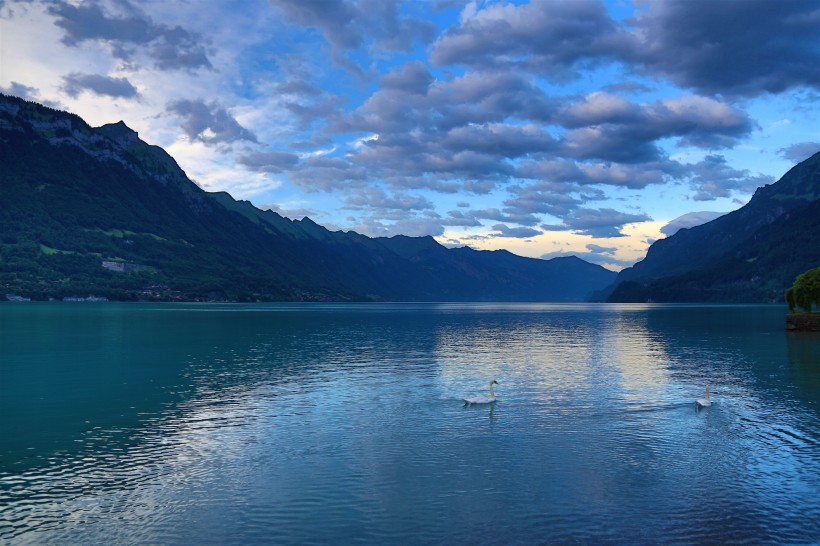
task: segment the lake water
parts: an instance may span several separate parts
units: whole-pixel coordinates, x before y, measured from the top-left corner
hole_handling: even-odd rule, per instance
[[[820,543],[820,336],[785,333],[783,306],[556,305],[552,304],[321,304],[235,305],[0,303],[0,544],[558,544]],[[464,407],[461,396],[486,393],[491,379],[498,380],[496,405]],[[714,406],[696,410],[708,382]]]

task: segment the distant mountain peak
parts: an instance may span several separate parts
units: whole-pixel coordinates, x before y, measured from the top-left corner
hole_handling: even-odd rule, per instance
[[[125,122],[121,120],[118,122],[104,125],[98,128],[100,132],[115,141],[126,140],[132,142],[139,141],[139,133],[127,126]]]

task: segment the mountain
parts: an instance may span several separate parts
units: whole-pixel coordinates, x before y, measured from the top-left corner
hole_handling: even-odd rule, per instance
[[[261,301],[296,300],[373,301],[582,301],[591,292],[611,284],[616,273],[575,258],[542,260],[517,256],[505,251],[477,251],[467,248],[447,249],[430,237],[370,238],[354,232],[330,231],[307,218],[292,221],[271,211],[263,211],[224,192],[207,193],[193,183],[163,149],[146,143],[122,122],[93,128],[74,115],[13,97],[0,96],[0,293],[41,300],[92,294],[118,300],[151,299]]]
[[[820,264],[820,246],[816,243],[820,229],[820,152],[789,170],[778,182],[759,188],[745,206],[705,224],[679,232],[650,246],[646,258],[620,273],[607,301],[622,301],[697,302],[701,301],[752,302],[782,301],[784,292],[793,282],[797,275]]]

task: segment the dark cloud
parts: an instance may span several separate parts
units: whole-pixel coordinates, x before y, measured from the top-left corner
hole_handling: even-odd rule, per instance
[[[345,49],[357,48],[360,44],[361,38],[353,27],[353,21],[356,15],[356,10],[352,2],[341,0],[270,0],[270,3],[280,9],[286,22],[319,29],[330,43],[337,47]]]
[[[394,89],[403,92],[417,94],[426,94],[429,86],[433,83],[434,79],[432,75],[427,69],[421,61],[412,61],[400,67],[402,68],[398,71],[391,72],[382,77],[380,81],[382,89]]]
[[[524,226],[534,226],[538,224],[538,216],[524,212],[501,210],[493,207],[493,208],[474,210],[469,211],[469,214],[475,218],[485,220],[493,220],[499,222],[517,224]]]
[[[655,161],[663,158],[663,152],[653,140],[648,138],[641,138],[629,131],[618,127],[592,126],[569,130],[561,142],[560,156],[583,160],[602,160],[608,162],[631,163],[642,163]]]
[[[586,245],[586,247],[591,253],[612,255],[618,250],[617,247],[606,247],[591,243]]]
[[[408,2],[393,0],[360,0],[355,4],[358,10],[357,25],[358,31],[364,35],[370,35],[375,38],[374,43],[375,48],[398,52],[410,52],[416,43],[428,44],[434,38],[437,30],[435,24],[423,18],[401,13],[402,7],[409,11],[415,6],[413,1]]]
[[[622,237],[621,229],[627,224],[647,221],[651,221],[651,217],[643,213],[639,214],[631,214],[622,212],[609,208],[594,209],[590,208],[578,208],[563,217],[563,225],[555,225],[541,224],[542,228],[549,231],[562,230],[568,230],[598,238]]]
[[[460,26],[447,31],[432,45],[430,60],[437,65],[462,65],[483,70],[516,67],[534,71],[551,79],[561,81],[576,77],[579,69],[595,65],[607,60],[618,60],[619,56],[635,47],[637,41],[609,17],[604,5],[596,0],[577,0],[562,2],[547,0],[536,0],[525,4],[495,4],[471,13],[463,13]]]
[[[816,142],[803,142],[778,150],[778,153],[784,158],[796,163],[804,160],[819,152],[820,152],[820,143]]]
[[[341,188],[362,187],[368,184],[373,179],[366,169],[352,165],[349,161],[340,158],[322,157],[316,157],[303,160],[300,168],[290,172],[290,181],[309,192],[316,191],[334,191]]]
[[[430,84],[429,74],[422,64],[413,64],[383,78],[383,86],[352,113],[331,121],[330,132],[365,132],[379,136],[349,157],[351,162],[367,166],[375,177],[404,179],[404,183],[428,185],[431,175],[453,179],[464,178],[469,191],[488,192],[508,177],[540,178],[558,176],[557,180],[638,188],[667,181],[672,174],[666,153],[657,143],[664,139],[677,139],[679,145],[712,148],[731,146],[750,134],[756,125],[744,112],[714,99],[692,95],[640,105],[607,93],[595,93],[576,101],[547,96],[524,77],[504,73],[470,74]],[[552,172],[558,164],[563,173]]]
[[[444,234],[444,229],[438,218],[410,213],[399,213],[391,215],[387,220],[391,223],[385,222],[385,218],[378,216],[369,216],[360,220],[349,229],[373,237],[386,237],[400,234],[414,237],[431,235],[436,236]]]
[[[725,103],[709,98],[697,96],[685,96],[678,99],[668,99],[649,104],[634,104],[621,97],[598,92],[589,95],[581,101],[567,105],[556,114],[557,122],[572,129],[564,137],[563,150],[565,156],[580,159],[599,159],[629,163],[656,161],[665,155],[655,142],[665,138],[679,138],[678,144],[710,149],[732,147],[742,138],[748,136],[756,126],[747,114]]]
[[[63,77],[63,90],[70,96],[75,98],[86,91],[103,96],[107,96],[115,98],[136,98],[139,94],[137,90],[130,82],[127,78],[122,78],[110,77],[94,74],[88,74],[72,73]]]
[[[681,229],[693,227],[704,224],[723,215],[725,213],[706,211],[701,211],[697,212],[690,212],[672,220],[659,230],[667,236],[673,235]]]
[[[549,99],[529,81],[513,75],[497,74],[484,77],[466,77],[434,82],[425,67],[419,63],[410,63],[397,72],[384,76],[381,88],[349,115],[329,120],[328,133],[361,133],[378,136],[352,152],[347,159],[353,164],[366,167],[373,178],[385,180],[401,186],[434,188],[438,191],[466,191],[485,194],[516,173],[512,161],[529,154],[548,150],[555,146],[553,137],[542,127],[533,123],[504,123],[507,118],[546,117],[548,110],[553,108]]]
[[[196,140],[209,144],[222,144],[245,140],[246,141],[257,142],[256,136],[251,132],[240,125],[234,117],[222,106],[215,102],[207,103],[201,100],[179,100],[168,104],[166,109],[170,113],[178,116],[183,119],[181,126],[190,140]]]
[[[524,239],[533,237],[541,234],[543,231],[527,227],[510,227],[504,224],[496,224],[491,227],[497,233],[491,233],[491,237],[514,238],[519,238]]]
[[[29,100],[35,100],[39,95],[39,89],[14,81],[11,81],[9,86],[0,86],[0,92],[7,95],[11,95]]]
[[[749,171],[744,169],[740,170],[731,168],[723,156],[709,155],[698,163],[686,166],[690,184],[695,191],[694,200],[699,201],[704,201],[731,197],[734,193],[750,194],[760,186],[774,182],[774,177],[759,174],[753,176]]]
[[[442,148],[452,150],[472,150],[476,152],[512,159],[538,152],[544,152],[555,148],[556,144],[551,135],[540,127],[535,125],[515,125],[493,123],[481,125],[473,124],[453,128],[447,132],[440,142]]]
[[[43,98],[38,88],[25,85],[16,81],[12,81],[9,86],[0,86],[0,93],[15,96],[27,100],[39,103],[52,108],[65,110],[66,107],[55,101],[51,101]]]
[[[667,177],[675,171],[679,164],[667,160],[643,163],[638,165],[627,165],[609,162],[580,162],[564,159],[548,159],[542,160],[534,159],[521,162],[516,174],[521,178],[542,180],[547,183],[560,182],[572,182],[583,186],[590,185],[601,185],[640,189],[652,184],[660,184],[667,181]]]
[[[271,152],[258,152],[252,153],[238,157],[237,162],[242,165],[252,170],[271,173],[278,173],[293,168],[298,164],[299,160],[298,156],[293,154],[273,151]]]
[[[88,41],[99,41],[107,44],[115,57],[125,60],[132,60],[138,52],[145,51],[152,60],[155,67],[165,70],[213,68],[207,56],[203,38],[178,26],[172,27],[156,23],[138,8],[126,0],[120,0],[114,4],[119,13],[114,14],[107,12],[99,2],[90,1],[77,5],[63,1],[57,0],[48,7],[50,14],[56,17],[55,24],[64,30],[63,42],[70,46],[76,46]]]
[[[556,114],[558,121],[566,128],[586,127],[592,125],[596,126],[602,124],[633,124],[647,118],[641,105],[635,104],[623,97],[603,92],[592,92],[578,101],[565,104]]]
[[[460,65],[479,70],[516,67],[558,82],[577,77],[581,70],[604,64],[618,65],[627,71],[668,79],[678,85],[709,95],[754,96],[769,92],[777,93],[794,87],[820,87],[820,47],[820,13],[815,0],[747,0],[741,4],[710,0],[659,0],[637,5],[637,15],[624,21],[616,21],[610,17],[603,2],[596,0],[557,1],[534,0],[521,4],[495,4],[464,14],[460,25],[445,32],[432,46],[429,59],[438,66]]]
[[[442,134],[453,128],[475,124],[500,123],[512,117],[522,120],[546,121],[556,107],[553,100],[526,78],[513,74],[498,73],[481,75],[472,74],[430,84],[426,94],[409,93],[407,89],[398,86],[398,82],[422,81],[426,78],[418,65],[410,65],[398,73],[386,77],[386,86],[378,90],[344,120],[336,129],[365,131],[377,133],[395,133],[398,138],[413,129],[422,130],[427,133],[426,137]],[[422,89],[417,82],[415,90]]]
[[[424,105],[436,113],[436,127],[446,130],[453,127],[473,123],[501,122],[510,118],[540,122],[552,122],[554,113],[562,102],[546,95],[529,77],[511,72],[496,71],[491,73],[472,73],[435,84],[429,92],[430,101]]]
[[[316,28],[334,48],[344,50],[356,49],[371,41],[374,47],[394,51],[409,51],[417,40],[427,44],[433,37],[435,32],[435,25],[420,18],[404,15],[399,11],[402,3],[394,0],[362,0],[355,2],[348,0],[270,0],[271,4],[280,10],[286,22],[306,27]]]
[[[568,183],[555,183],[544,182],[523,187],[515,186],[508,188],[513,196],[504,201],[504,211],[513,216],[548,214],[557,217],[563,217],[583,204],[586,200],[578,197],[581,190],[580,186]]]
[[[334,96],[330,96],[322,95],[310,101],[297,102],[289,101],[284,103],[285,108],[295,115],[298,118],[301,128],[306,129],[318,121],[324,124],[328,123],[332,123],[334,119],[338,117],[341,104],[341,100]]]
[[[448,217],[441,221],[443,225],[455,227],[477,227],[482,225],[480,221],[474,216],[469,214],[464,214],[462,211],[454,210],[448,212]]]
[[[630,21],[641,38],[640,54],[634,57],[638,69],[650,74],[662,76],[681,86],[691,88],[707,94],[754,96],[767,92],[776,93],[798,86],[820,87],[820,12],[816,0],[746,0],[742,3],[708,0],[657,0],[646,4],[647,8]]]
[[[395,193],[389,196],[382,188],[368,187],[357,191],[346,198],[345,203],[348,209],[362,209],[401,210],[405,211],[420,210],[431,210],[435,207],[432,202],[422,196],[403,193]]]
[[[633,81],[625,81],[623,82],[615,83],[603,86],[600,91],[611,93],[641,93],[653,91],[654,88],[639,82]]]

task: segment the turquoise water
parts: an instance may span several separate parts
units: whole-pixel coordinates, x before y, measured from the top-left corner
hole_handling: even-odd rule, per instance
[[[820,336],[785,333],[783,306],[563,305],[544,304],[336,305],[0,304],[0,544],[35,544],[491,544],[820,543]],[[463,407],[461,396],[486,393],[490,379],[498,380],[496,405]],[[697,411],[693,400],[702,397],[709,382],[714,406]]]

